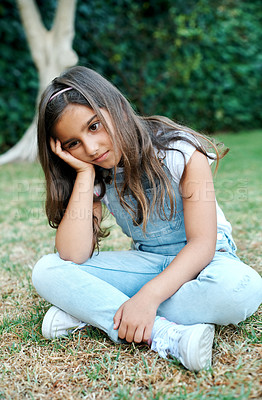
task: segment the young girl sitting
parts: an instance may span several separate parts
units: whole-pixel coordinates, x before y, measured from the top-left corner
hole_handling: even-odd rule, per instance
[[[217,148],[205,137],[164,117],[159,116],[143,117],[137,115],[123,95],[111,84],[97,73],[84,67],[74,67],[55,79],[42,95],[39,111],[38,134],[39,157],[45,174],[47,195],[46,210],[50,226],[57,228],[56,239],[57,253],[43,256],[33,269],[33,283],[39,294],[53,305],[44,316],[42,331],[46,338],[60,337],[89,324],[106,332],[114,342],[147,342],[161,357],[174,356],[189,370],[197,371],[211,365],[214,324],[238,324],[256,311],[262,300],[262,280],[257,272],[239,260],[231,233],[231,226],[216,202],[210,164],[220,158]],[[105,234],[100,226],[102,211],[102,202],[113,215],[125,234],[132,238],[132,251],[98,251],[99,241]]]

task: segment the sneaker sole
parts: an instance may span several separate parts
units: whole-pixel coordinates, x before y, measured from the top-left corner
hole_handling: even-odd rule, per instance
[[[47,339],[54,339],[58,336],[54,335],[54,333],[50,328],[52,327],[52,323],[55,317],[58,312],[61,312],[61,310],[54,306],[52,306],[47,312],[44,317],[42,324],[42,335]],[[52,334],[53,332],[53,336]]]
[[[191,354],[190,360],[188,360],[188,365],[186,366],[189,370],[194,371],[198,371],[202,369],[206,369],[210,368],[212,359],[212,349],[215,330],[215,326],[210,324],[199,324],[197,329],[195,329],[188,342],[187,354]],[[196,350],[196,343],[198,343],[198,347]]]

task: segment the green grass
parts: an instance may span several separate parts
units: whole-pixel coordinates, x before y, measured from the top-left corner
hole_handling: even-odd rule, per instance
[[[217,196],[220,203],[226,211],[233,212],[230,218],[233,223],[235,222],[236,214],[247,213],[251,215],[255,212],[261,212],[261,207],[262,189],[261,180],[262,166],[261,162],[262,144],[262,131],[248,132],[250,133],[243,132],[233,135],[219,135],[218,139],[224,142],[230,150],[223,160],[222,158],[216,181],[217,192]],[[242,221],[241,215],[239,215],[237,220]]]
[[[225,214],[230,221],[233,227],[233,232],[239,251],[239,253],[243,260],[252,265],[255,264],[260,273],[262,272],[261,257],[261,245],[262,197],[262,186],[261,182],[262,170],[261,154],[262,154],[262,131],[253,131],[251,132],[242,132],[232,135],[218,135],[219,140],[223,141],[230,149],[229,153],[221,161],[220,168],[215,180],[217,199]]]
[[[213,367],[208,371],[202,371],[197,374],[188,371],[174,360],[167,361],[160,358],[145,345],[114,345],[100,330],[89,327],[65,339],[46,341],[41,334],[41,322],[49,304],[38,296],[31,284],[31,271],[35,263],[42,255],[53,252],[55,231],[48,227],[44,211],[44,190],[43,175],[38,164],[14,164],[0,167],[0,221],[1,225],[0,248],[0,279],[1,287],[0,310],[0,399],[66,399],[156,400],[239,399],[262,399],[261,354],[262,324],[261,309],[246,321],[237,326],[217,327],[214,344]],[[215,182],[219,204],[232,224],[239,256],[262,274],[261,252],[262,242],[261,224],[262,216],[262,191],[261,178],[262,130],[217,136],[232,150],[221,162]],[[100,250],[128,249],[130,241],[114,225],[111,235],[104,240]],[[114,223],[111,217],[104,223],[109,226]]]

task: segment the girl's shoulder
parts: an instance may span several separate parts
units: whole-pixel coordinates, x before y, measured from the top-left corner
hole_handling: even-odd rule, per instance
[[[162,155],[165,160],[166,165],[175,181],[179,183],[183,174],[185,167],[196,149],[199,145],[197,138],[193,135],[189,133],[180,131],[174,140],[170,141],[169,146],[169,150],[163,151]]]

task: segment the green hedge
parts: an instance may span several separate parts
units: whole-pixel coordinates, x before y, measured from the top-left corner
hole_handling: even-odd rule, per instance
[[[261,127],[262,119],[261,113],[262,105],[261,87],[262,73],[262,55],[260,50],[262,41],[262,10],[260,0],[249,2],[242,0],[223,0],[219,2],[211,0],[154,0],[150,1],[128,0],[78,0],[76,18],[76,32],[74,47],[79,56],[79,64],[86,65],[102,73],[119,87],[142,114],[163,114],[207,133],[224,130],[234,131]],[[0,65],[0,150],[4,151],[18,140],[32,119],[37,89],[37,74],[31,59],[17,9],[14,0],[2,0],[0,7],[1,60]],[[37,1],[47,26],[51,26],[56,4],[55,0]]]

